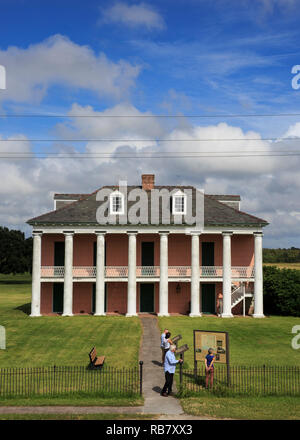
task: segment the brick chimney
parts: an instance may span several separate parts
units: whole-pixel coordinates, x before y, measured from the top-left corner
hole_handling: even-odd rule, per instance
[[[142,177],[142,189],[145,190],[149,190],[154,189],[155,174],[143,174]]]

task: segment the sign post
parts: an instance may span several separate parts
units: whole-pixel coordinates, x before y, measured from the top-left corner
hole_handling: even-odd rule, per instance
[[[197,361],[204,361],[207,354],[209,348],[213,348],[215,352],[215,358],[214,363],[225,363],[227,368],[227,381],[228,387],[230,384],[230,376],[229,353],[229,337],[228,332],[213,331],[201,330],[194,330],[194,373],[195,379],[197,376]]]

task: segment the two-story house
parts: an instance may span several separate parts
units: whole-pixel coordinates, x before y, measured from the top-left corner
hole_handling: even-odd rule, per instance
[[[191,186],[155,186],[154,175],[144,174],[141,186],[128,186],[124,192],[120,185],[106,186],[90,194],[54,194],[54,210],[28,221],[33,228],[32,315],[60,314],[67,316],[83,313],[91,313],[96,316],[108,313],[117,313],[133,316],[139,313],[157,313],[160,317],[172,314],[187,314],[200,317],[203,313],[217,313],[222,317],[232,317],[234,312],[240,314],[246,297],[252,297],[253,317],[263,317],[262,236],[262,228],[267,225],[266,221],[241,211],[239,195],[203,195],[197,207],[198,190]],[[197,213],[202,214],[202,224],[193,224],[185,220],[188,210],[197,219]],[[145,203],[136,208],[133,201],[142,199]],[[164,193],[163,197],[151,197],[158,192]],[[154,200],[159,201],[154,207]]]

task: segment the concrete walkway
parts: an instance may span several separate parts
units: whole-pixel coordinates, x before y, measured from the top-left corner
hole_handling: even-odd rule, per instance
[[[140,316],[143,328],[143,335],[142,344],[140,350],[140,360],[144,361],[143,372],[143,392],[145,400],[143,411],[146,414],[162,414],[179,415],[184,413],[180,404],[179,400],[174,397],[170,396],[166,398],[161,396],[160,393],[165,381],[163,368],[161,362],[160,335],[157,319],[155,316],[149,315]],[[177,392],[175,382],[172,391]]]

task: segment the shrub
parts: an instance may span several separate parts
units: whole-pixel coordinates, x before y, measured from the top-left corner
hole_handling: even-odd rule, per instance
[[[300,316],[300,270],[284,269],[280,269],[276,267],[264,266],[264,309],[267,314]]]

